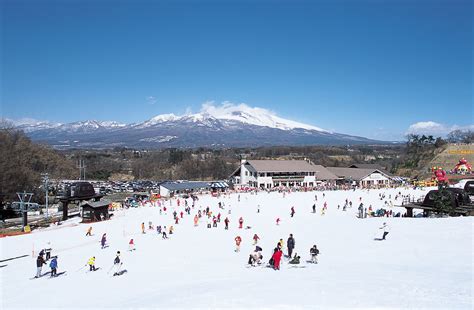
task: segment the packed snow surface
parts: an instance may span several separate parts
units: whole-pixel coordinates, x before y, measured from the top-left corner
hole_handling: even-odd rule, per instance
[[[91,224],[80,224],[75,220],[25,235],[0,239],[0,260],[26,254],[30,256],[0,263],[7,266],[0,268],[0,308],[141,308],[240,308],[292,309],[305,308],[321,309],[332,308],[410,308],[473,309],[473,222],[471,217],[443,218],[375,218],[359,219],[355,216],[361,199],[365,207],[381,208],[389,197],[397,205],[394,197],[398,191],[420,197],[427,191],[403,189],[385,190],[328,191],[324,192],[277,193],[240,194],[240,203],[237,194],[223,197],[201,196],[194,209],[176,225],[172,218],[173,209],[179,213],[185,208],[182,198],[179,208],[175,199],[165,202],[168,211],[160,216],[158,207],[142,207],[114,212],[113,220]],[[296,251],[302,258],[301,268],[292,268],[284,258],[279,272],[262,266],[247,268],[248,256],[254,248],[252,238],[255,233],[261,238],[259,245],[263,248],[264,262],[268,262],[273,249],[281,237],[285,242],[291,232],[296,240]],[[31,280],[36,271],[36,255],[49,241],[53,249],[53,255],[58,255],[58,272],[67,270],[67,274],[54,278],[45,277]],[[206,220],[202,217],[198,227],[194,227],[193,216],[208,205],[215,215],[220,212],[223,217],[217,228],[206,229]],[[142,235],[140,226],[143,221],[148,229],[149,220],[155,225],[174,225],[175,233],[165,240],[154,231],[148,230]],[[126,274],[114,278],[110,272],[117,249],[121,251]],[[308,264],[309,248],[316,243],[320,251],[319,264]],[[379,227],[386,221],[391,229],[386,241],[374,241],[383,234]],[[99,271],[89,272],[85,265],[91,256],[95,256]],[[107,233],[109,248],[101,249],[100,240],[103,233]],[[236,252],[234,239],[239,234],[243,240],[240,252]],[[346,198],[353,202],[353,207],[342,212],[342,207]],[[128,244],[131,237],[135,241],[136,251],[128,252]],[[231,229],[225,231],[223,220],[228,215]],[[324,201],[329,206],[326,215],[320,215]],[[245,229],[238,229],[238,219],[243,216]],[[93,226],[93,236],[85,237],[88,226]],[[294,205],[296,213],[294,217],[290,218],[290,209]],[[225,210],[217,207],[218,201],[225,203]],[[310,212],[314,202],[317,207],[317,213]],[[276,218],[281,218],[280,225],[276,225]],[[380,193],[387,195],[380,201]],[[393,208],[397,212],[405,209]],[[50,270],[45,266],[43,272]]]

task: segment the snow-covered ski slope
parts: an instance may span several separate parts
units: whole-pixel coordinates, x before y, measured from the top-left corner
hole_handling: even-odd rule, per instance
[[[177,207],[176,199],[172,201],[173,206],[161,215],[157,207],[144,207],[116,212],[112,220],[93,224],[93,237],[85,237],[88,224],[78,224],[73,219],[60,226],[37,231],[27,235],[0,239],[0,260],[25,254],[29,257],[8,261],[6,267],[0,268],[1,302],[0,308],[105,308],[220,308],[259,309],[394,308],[473,309],[473,218],[356,218],[360,196],[365,206],[383,207],[378,193],[385,193],[387,201],[399,191],[420,196],[427,191],[402,189],[363,191],[326,191],[324,199],[322,192],[290,193],[284,199],[281,193],[240,194],[240,203],[237,194],[226,197],[201,196],[194,210],[175,226],[171,212],[184,210],[184,203]],[[252,238],[255,233],[259,235],[265,263],[269,260],[272,251],[280,237],[286,241],[291,232],[296,239],[296,251],[307,268],[291,268],[285,258],[279,271],[262,267],[246,268],[248,257],[253,248]],[[30,280],[36,273],[35,257],[31,257],[32,250],[37,251],[51,242],[54,255],[58,255],[58,272],[68,270],[65,275],[52,279],[46,277]],[[206,220],[202,217],[198,227],[194,227],[193,218],[200,206],[209,206],[214,213],[223,213],[218,228],[206,229]],[[155,225],[173,225],[176,232],[164,241],[154,230],[142,235],[140,226],[143,221],[148,228],[148,220]],[[110,272],[117,249],[122,253],[123,268],[129,271],[122,276],[113,277]],[[315,243],[320,250],[319,264],[307,264],[310,248]],[[373,241],[382,234],[378,228],[386,221],[391,229],[386,241]],[[89,273],[87,266],[80,270],[91,256],[95,256],[99,271]],[[109,248],[100,249],[100,237],[107,232]],[[236,254],[234,238],[239,234],[242,238],[241,252]],[[346,198],[353,201],[353,207],[344,212],[342,207]],[[241,215],[249,229],[238,229],[238,219]],[[128,252],[128,242],[133,237],[137,251]],[[311,213],[315,194],[318,194],[317,213]],[[223,221],[227,215],[230,219],[230,229],[226,232]],[[324,201],[329,205],[326,215],[322,216],[321,211]],[[294,205],[296,212],[294,218],[290,218],[290,209]],[[218,201],[224,202],[225,210],[217,208]],[[278,216],[282,221],[276,226]],[[43,272],[50,270],[44,266]]]

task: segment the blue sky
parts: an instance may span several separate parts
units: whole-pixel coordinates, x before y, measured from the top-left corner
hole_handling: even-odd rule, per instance
[[[270,110],[283,117],[339,132],[381,139],[401,139],[410,128],[429,127],[433,123],[447,129],[473,125],[473,9],[471,1],[446,0],[398,1],[193,1],[42,1],[2,0],[1,8],[1,115],[12,119],[29,118],[59,122],[67,122],[90,119],[119,121],[125,123],[144,121],[158,114],[171,113],[199,112],[203,103],[208,101],[241,103]]]

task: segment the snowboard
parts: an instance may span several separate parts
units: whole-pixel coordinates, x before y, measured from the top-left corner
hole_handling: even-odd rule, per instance
[[[126,269],[123,270],[119,271],[113,274],[113,276],[120,276],[128,272],[127,271]]]
[[[314,262],[310,260],[308,260],[305,262],[312,264],[319,264],[316,262]]]

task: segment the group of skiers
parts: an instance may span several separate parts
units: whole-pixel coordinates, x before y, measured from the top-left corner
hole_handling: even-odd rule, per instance
[[[50,247],[41,250],[37,257],[36,262],[37,269],[36,276],[33,278],[39,278],[43,276],[42,271],[42,267],[47,264],[48,260],[52,260],[49,263],[49,267],[51,268],[50,272],[50,276],[52,277],[56,277],[57,275],[57,271],[58,265],[57,260],[58,256],[52,256],[51,258],[51,254],[52,248]],[[50,244],[48,241],[48,246],[50,246]],[[46,258],[43,257],[46,256]]]

